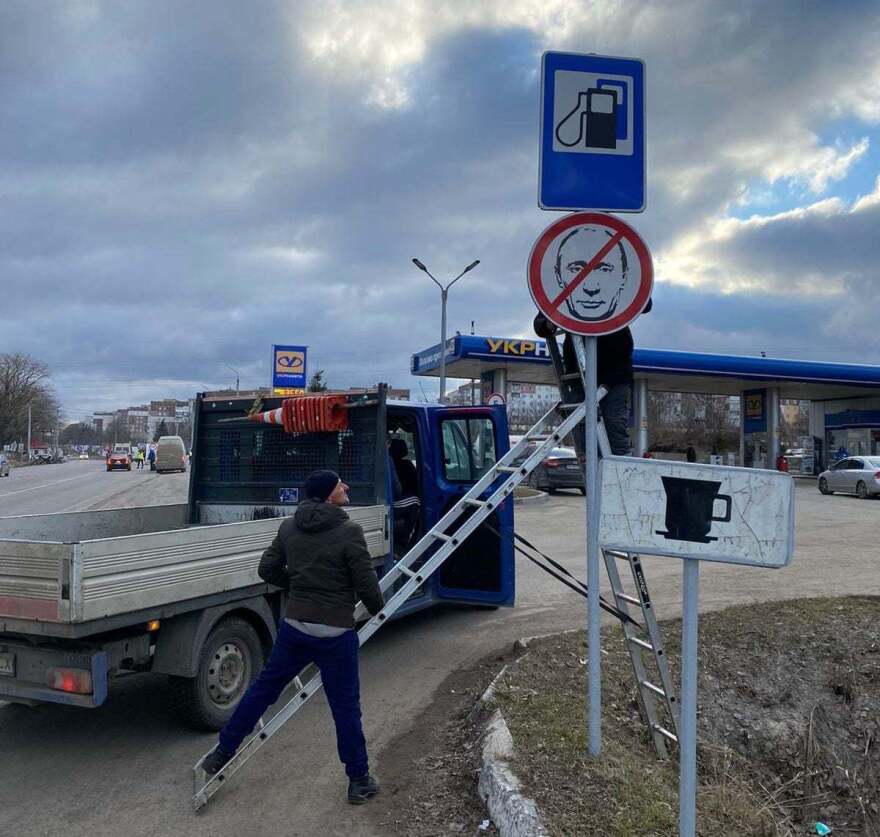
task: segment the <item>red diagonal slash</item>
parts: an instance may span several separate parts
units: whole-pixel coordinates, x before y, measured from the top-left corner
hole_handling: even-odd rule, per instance
[[[614,234],[590,261],[578,273],[575,277],[561,292],[555,299],[553,299],[551,304],[554,309],[559,309],[561,305],[574,291],[583,281],[587,275],[599,265],[607,254],[613,249],[623,237],[624,233],[621,231]]]

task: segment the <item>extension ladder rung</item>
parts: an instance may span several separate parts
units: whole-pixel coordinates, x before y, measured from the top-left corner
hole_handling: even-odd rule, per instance
[[[644,680],[640,682],[642,686],[647,689],[661,697],[666,698],[668,694],[660,687],[647,680]]]
[[[638,607],[642,613],[646,639],[636,636],[632,626],[624,623],[622,627],[638,690],[642,710],[657,753],[662,759],[667,756],[667,740],[678,741],[674,732],[678,726],[677,706],[672,681],[664,651],[661,634],[654,615],[650,598],[638,555],[618,550],[603,550],[604,562],[615,600],[622,611],[627,613],[628,605]],[[547,338],[547,346],[558,381],[560,396],[564,403],[557,408],[562,415],[566,415],[577,406],[574,402],[581,394],[574,382],[582,383],[586,366],[585,345],[580,337],[571,334],[567,339],[572,341],[577,368],[567,365],[564,353],[554,337]],[[621,581],[617,561],[626,561],[636,586],[637,596],[625,594]],[[602,457],[612,455],[605,427],[600,414],[597,427],[599,452]],[[574,432],[574,443],[579,463],[583,466],[587,453],[584,444],[584,433]],[[649,661],[646,651],[650,650],[662,688],[649,681],[646,665]],[[658,722],[657,713],[661,703],[656,696],[661,697],[670,718],[665,728]],[[600,386],[596,399],[601,400],[608,390]]]
[[[678,736],[661,725],[655,722],[652,726],[653,729],[667,739],[675,743],[678,743]]]
[[[524,437],[475,483],[468,490],[379,581],[380,591],[390,593],[381,611],[370,618],[358,631],[358,641],[362,645],[414,594],[418,587],[449,558],[466,538],[475,531],[492,512],[535,467],[540,464],[559,439],[570,432],[583,420],[585,404],[569,404],[568,414],[560,422],[556,405],[549,410],[526,435],[547,437],[533,445]],[[196,810],[206,804],[223,784],[243,766],[269,738],[322,687],[320,674],[313,676],[304,686],[299,676],[295,681],[298,692],[270,721],[245,743],[222,770],[212,777],[207,777],[201,766],[205,757],[194,767],[194,793],[192,800]],[[356,607],[356,620],[366,615],[363,603],[359,602]],[[540,431],[552,423],[559,425],[549,434]],[[467,507],[475,508],[473,514],[465,516]],[[446,534],[447,530],[457,525],[454,535]],[[524,456],[517,467],[510,464]]]

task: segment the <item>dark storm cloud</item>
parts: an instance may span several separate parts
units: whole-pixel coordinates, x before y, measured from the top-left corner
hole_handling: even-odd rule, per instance
[[[0,7],[0,119],[0,177],[5,215],[0,230],[0,351],[24,351],[51,360],[65,404],[77,411],[228,383],[227,362],[242,371],[242,385],[266,383],[271,342],[306,342],[334,385],[408,381],[408,354],[439,339],[439,291],[409,260],[417,255],[444,281],[477,257],[484,262],[452,289],[449,306],[450,333],[475,325],[477,333],[526,333],[533,313],[525,282],[525,261],[534,238],[555,216],[536,209],[538,75],[540,51],[548,47],[644,56],[649,65],[649,211],[634,222],[664,262],[702,266],[694,275],[661,275],[662,279],[722,285],[726,267],[750,278],[749,290],[737,296],[659,285],[656,312],[639,325],[641,340],[675,349],[799,351],[769,314],[785,310],[786,275],[811,269],[832,271],[844,288],[868,287],[869,212],[737,227],[730,235],[686,243],[695,232],[719,220],[754,181],[791,177],[817,194],[846,168],[846,148],[822,148],[815,135],[831,119],[852,114],[870,121],[876,60],[877,12],[871,4],[850,7],[845,15],[829,6],[687,3],[618,4],[601,9],[579,4],[474,2],[465,17],[442,5],[401,1],[389,21],[387,7],[365,3],[202,3],[7,3]],[[805,325],[828,305],[817,283],[805,286],[794,322]],[[816,352],[848,351],[832,321],[817,333]],[[758,287],[772,303],[755,305]]]

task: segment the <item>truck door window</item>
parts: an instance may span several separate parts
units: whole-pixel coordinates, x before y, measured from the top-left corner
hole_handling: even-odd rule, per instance
[[[444,475],[447,480],[473,482],[481,478],[495,462],[495,448],[493,424],[489,418],[472,418],[470,419],[447,419],[442,422],[442,429],[444,464]]]

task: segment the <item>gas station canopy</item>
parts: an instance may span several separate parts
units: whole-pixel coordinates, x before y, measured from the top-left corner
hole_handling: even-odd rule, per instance
[[[728,395],[737,395],[756,386],[778,388],[780,398],[820,401],[880,395],[880,366],[733,355],[726,355],[636,348],[633,357],[635,378],[647,380],[650,390]],[[545,340],[457,335],[446,344],[446,374],[449,378],[480,379],[482,374],[505,369],[508,381],[553,385],[557,383]],[[439,376],[440,351],[438,344],[412,355],[411,370],[413,375]]]

